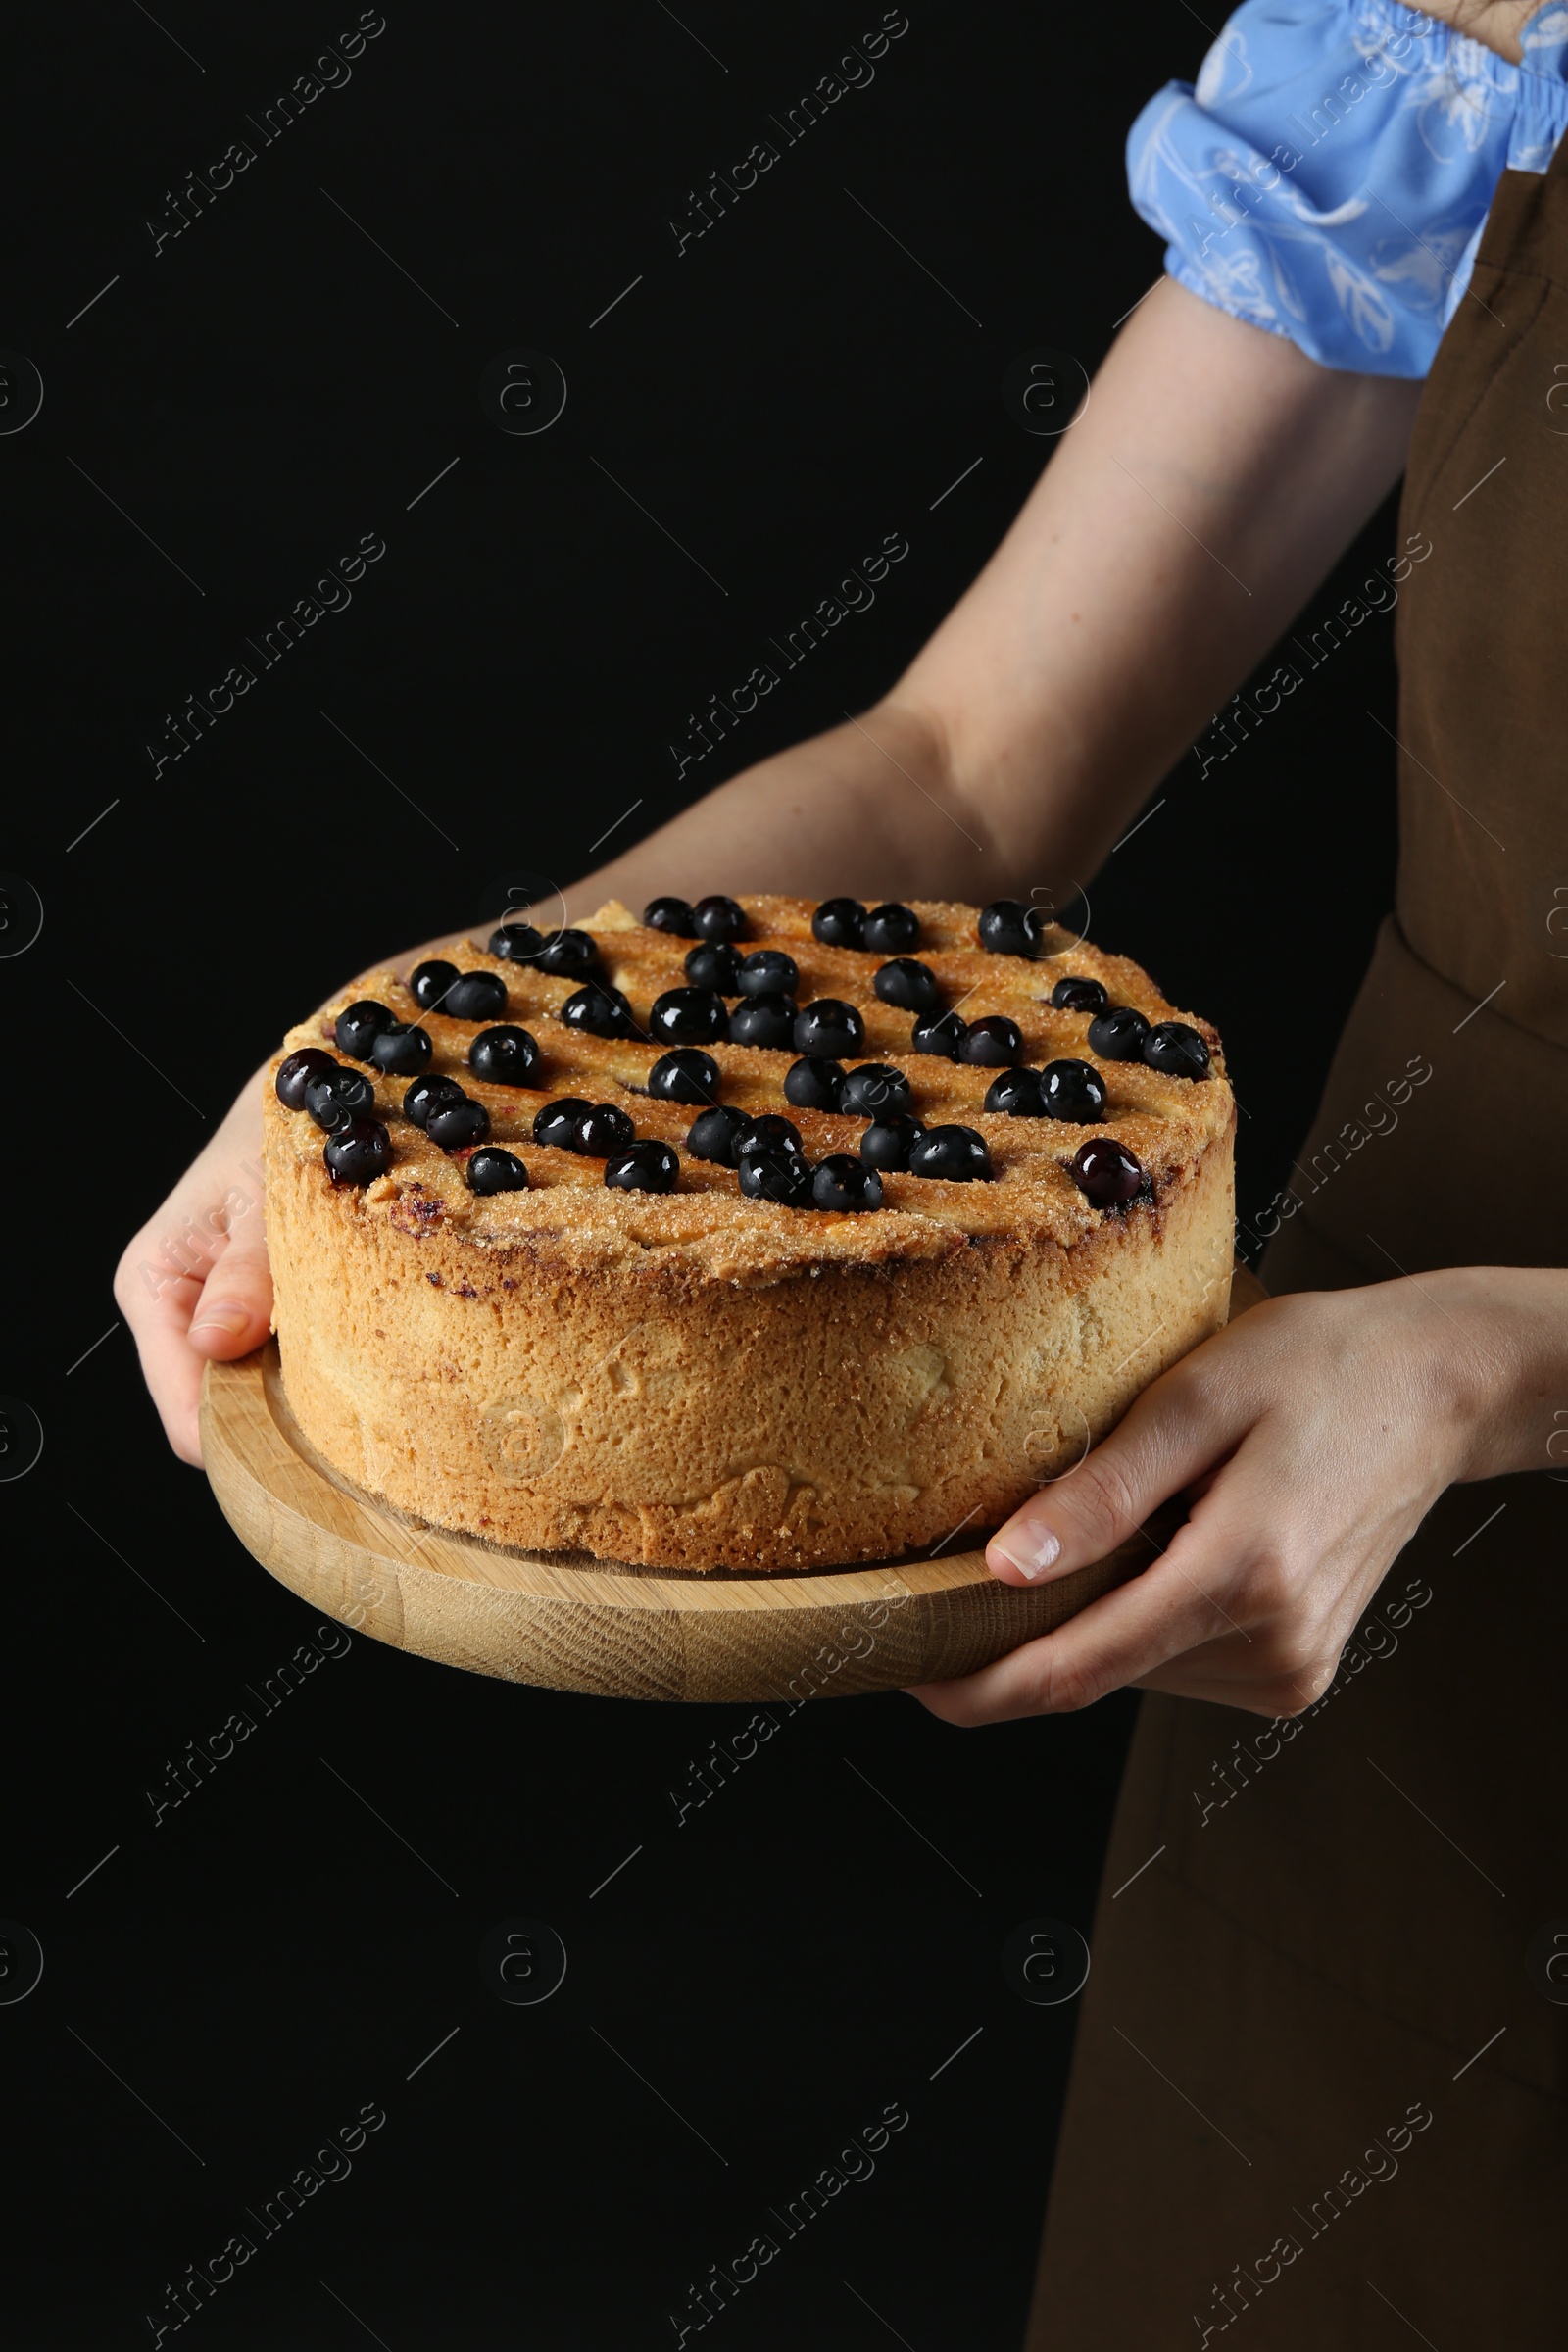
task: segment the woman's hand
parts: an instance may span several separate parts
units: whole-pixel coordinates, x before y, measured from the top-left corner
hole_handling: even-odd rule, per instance
[[[1139,1575],[1054,1631],[972,1675],[913,1691],[947,1721],[971,1725],[1082,1707],[1127,1684],[1230,1705],[1270,1717],[1297,1715],[1327,1689],[1355,1623],[1390,1566],[1443,1490],[1454,1481],[1549,1464],[1552,1395],[1568,1395],[1568,1274],[1478,1268],[1266,1301],[1196,1349],[1147,1390],[1113,1432],[1075,1468],[1025,1504],[989,1544],[988,1564],[1003,1582],[1025,1587],[1103,1558],[1170,1495],[1186,1494],[1192,1513],[1163,1553]]]
[[[193,1466],[202,1463],[199,1419],[201,1378],[206,1361],[234,1359],[261,1345],[270,1330],[272,1295],[263,1213],[261,1071],[243,1091],[212,1140],[155,1214],[128,1243],[116,1272],[114,1295],[137,1343],[144,1377],[174,1451]]]
[[[117,1268],[114,1296],[137,1343],[143,1375],[175,1454],[195,1467],[202,1464],[199,1418],[202,1372],[208,1360],[233,1360],[262,1345],[270,1330],[272,1288],[264,1220],[262,1095],[270,1063],[252,1075],[212,1140],[154,1215],[128,1243]],[[367,968],[359,984],[389,968],[404,973],[443,941],[430,940]],[[337,994],[356,993],[356,981]]]

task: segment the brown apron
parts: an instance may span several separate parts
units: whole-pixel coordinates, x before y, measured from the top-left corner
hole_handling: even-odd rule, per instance
[[[1554,2006],[1541,1930],[1568,1926],[1568,1468],[1449,1489],[1394,1567],[1320,1706],[1277,1732],[1240,1712],[1150,1694],[1144,1700],[1109,1851],[1027,2344],[1036,2352],[1132,2352],[1229,2337],[1259,2352],[1392,2352],[1393,2347],[1544,2347],[1568,2340],[1568,2006]],[[1467,297],[1444,338],[1418,416],[1403,500],[1400,544],[1432,551],[1409,568],[1398,614],[1401,850],[1396,898],[1342,1042],[1262,1276],[1272,1291],[1343,1287],[1458,1263],[1563,1264],[1568,1102],[1568,140],[1545,175],[1503,174]]]

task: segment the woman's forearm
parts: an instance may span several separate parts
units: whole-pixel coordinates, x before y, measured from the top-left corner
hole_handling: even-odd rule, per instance
[[[1137,310],[1096,377],[1091,395],[997,554],[897,684],[866,713],[746,770],[572,891],[573,914],[612,892],[634,902],[662,890],[875,891],[982,900],[1089,877],[1154,784],[1278,636],[1399,475],[1419,385],[1322,368],[1289,342],[1238,321],[1163,279]]]
[[[759,762],[718,787],[619,858],[593,873],[566,894],[570,916],[578,920],[610,894],[637,906],[662,891],[692,897],[710,890],[785,892],[820,898],[845,891],[889,896],[993,898],[1004,893],[1000,862],[950,773],[940,734],[928,719],[893,695],[853,720]]]
[[[1465,1440],[1457,1476],[1474,1479],[1537,1470],[1568,1475],[1568,1270],[1478,1265],[1419,1276],[1416,1287],[1443,1312],[1432,1324],[1433,1337],[1455,1398]]]

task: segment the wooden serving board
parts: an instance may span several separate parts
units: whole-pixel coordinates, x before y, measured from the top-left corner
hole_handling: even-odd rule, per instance
[[[247,1357],[206,1369],[202,1404],[203,1456],[220,1506],[247,1548],[272,1575],[325,1614],[383,1642],[435,1660],[510,1680],[601,1695],[687,1701],[761,1701],[862,1693],[964,1674],[1049,1630],[1149,1564],[1184,1514],[1173,1503],[1107,1558],[1034,1591],[1004,1586],[987,1570],[982,1548],[939,1549],[936,1556],[790,1575],[680,1574],[597,1564],[579,1567],[423,1524],[349,1485],[315,1452],[286,1404],[275,1342]],[[1252,1276],[1237,1269],[1232,1314],[1263,1295]]]

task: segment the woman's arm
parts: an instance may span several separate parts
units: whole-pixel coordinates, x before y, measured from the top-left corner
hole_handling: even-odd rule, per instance
[[[1420,385],[1322,368],[1287,341],[1238,321],[1165,279],[1139,306],[1097,375],[1085,412],[1066,434],[999,551],[889,695],[858,718],[747,769],[572,892],[575,914],[612,893],[638,905],[656,892],[710,888],[992,899],[1051,879],[1088,880],[1150,791],[1289,623],[1400,473]]]
[[[981,901],[1090,877],[1155,782],[1270,645],[1383,497],[1401,467],[1418,388],[1413,382],[1331,371],[1163,279],[1139,307],[1097,376],[1086,412],[1066,435],[1003,546],[892,692],[861,717],[748,769],[570,893],[576,917],[613,892],[637,906],[657,892],[708,889],[953,897]],[[261,1118],[254,1080],[205,1152],[122,1254],[115,1288],[172,1444],[185,1460],[199,1461],[198,1402],[203,1362],[239,1357],[266,1339],[271,1300],[257,1177]]]
[[[1540,10],[1541,0],[1429,0],[1428,13],[1450,25],[1453,29],[1489,47],[1516,66],[1522,59],[1521,32],[1528,20]]]

